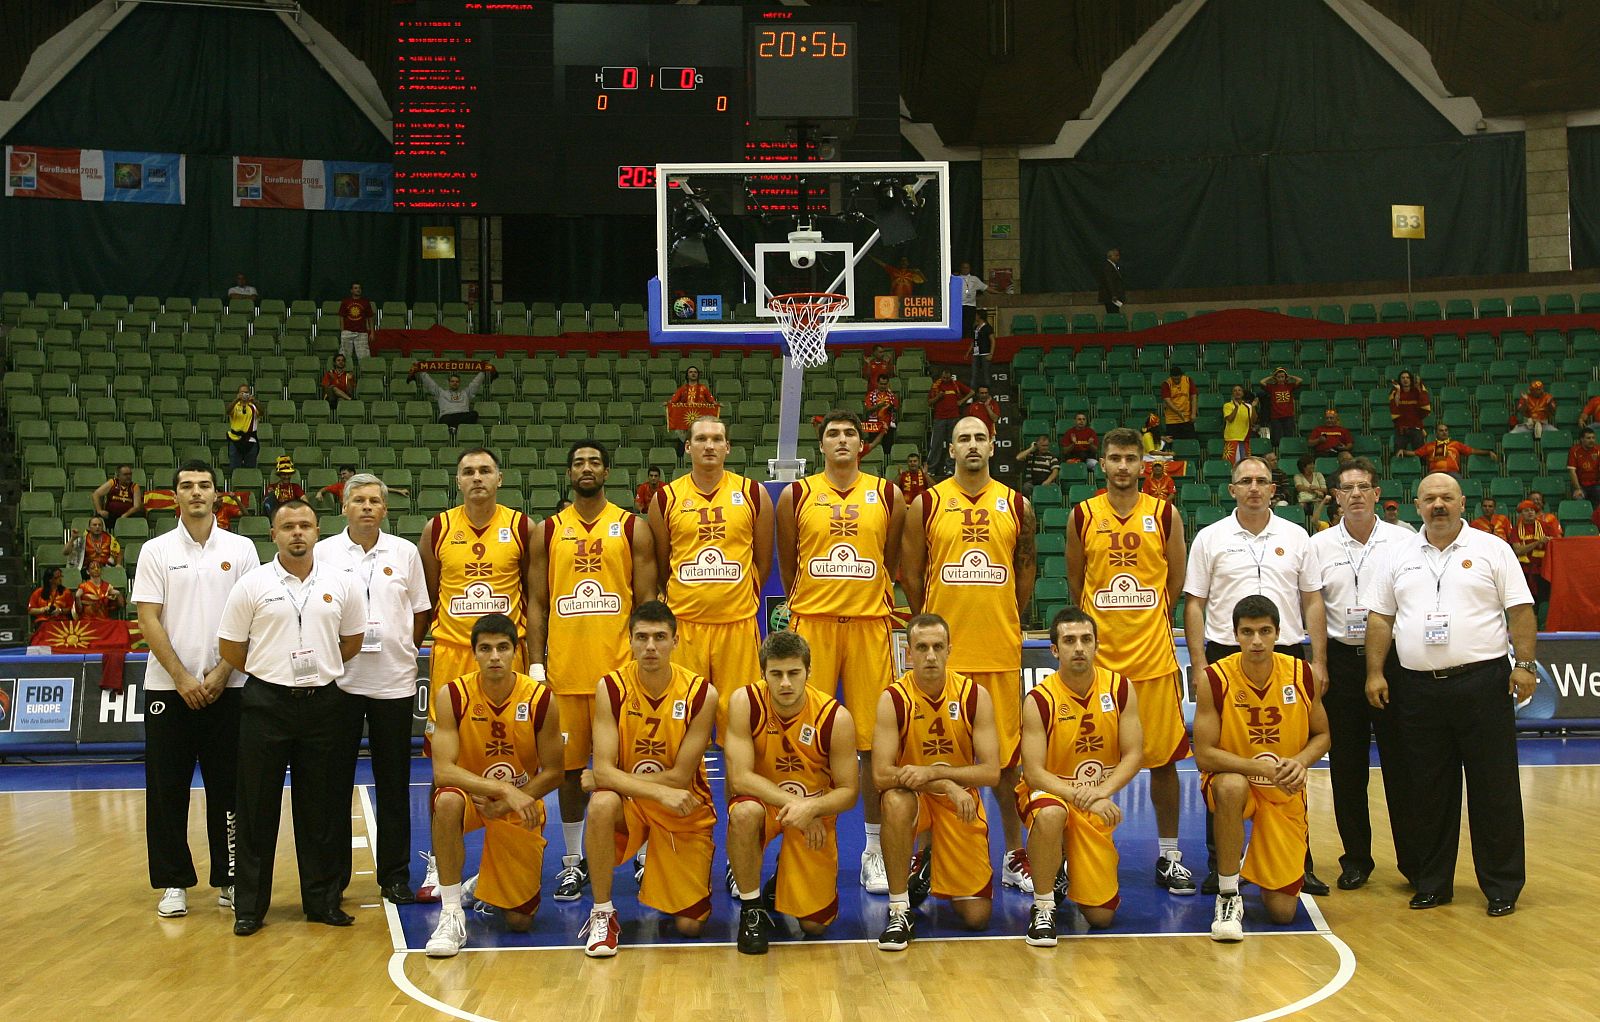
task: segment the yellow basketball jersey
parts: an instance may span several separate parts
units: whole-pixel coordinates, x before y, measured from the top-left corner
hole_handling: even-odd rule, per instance
[[[495,704],[485,695],[481,672],[476,671],[449,682],[441,694],[450,701],[456,717],[460,742],[457,764],[462,768],[485,777],[522,786],[541,769],[537,734],[552,706],[552,693],[546,685],[525,674],[516,674],[510,695],[504,704]]]
[[[965,766],[975,764],[974,725],[978,700],[978,686],[965,676],[947,670],[944,686],[937,698],[929,699],[918,686],[911,672],[905,673],[888,688],[895,711],[899,738],[898,765],[934,765]]]
[[[667,603],[678,617],[701,623],[730,623],[753,617],[757,611],[759,580],[754,568],[753,542],[756,516],[756,482],[726,471],[713,492],[698,491],[690,474],[672,481],[657,494],[658,503],[667,523],[671,555],[665,590]]]
[[[1277,763],[1281,758],[1296,755],[1305,747],[1309,736],[1311,692],[1311,670],[1304,661],[1274,652],[1272,676],[1260,690],[1243,674],[1243,654],[1233,654],[1207,667],[1207,680],[1221,720],[1219,747],[1238,756]],[[1257,794],[1271,801],[1287,801],[1298,796],[1283,793],[1269,779],[1251,777],[1251,783],[1257,786]]]
[[[1094,620],[1098,631],[1098,664],[1139,681],[1162,678],[1179,670],[1170,626],[1171,610],[1167,594],[1168,562],[1165,547],[1171,532],[1174,512],[1170,503],[1140,492],[1131,514],[1121,517],[1112,509],[1107,494],[1098,494],[1074,508],[1071,526],[1081,539],[1085,555],[1085,575],[1078,603]]]
[[[805,703],[793,718],[784,719],[773,705],[768,683],[762,679],[745,687],[750,703],[750,731],[755,749],[755,772],[792,794],[802,797],[816,796],[834,788],[829,755],[832,732],[839,705],[836,700],[814,688],[805,686]]]
[[[618,729],[618,768],[641,776],[666,772],[674,764],[692,721],[704,704],[709,686],[707,680],[675,664],[671,665],[672,679],[660,696],[652,698],[642,686],[637,662],[629,662],[603,679]],[[710,793],[703,758],[694,771],[692,790],[710,806]]]
[[[1096,665],[1091,689],[1080,698],[1057,671],[1051,674],[1029,692],[1027,698],[1035,704],[1041,714],[1047,739],[1045,770],[1081,786],[1100,784],[1120,761],[1120,717],[1128,698],[1129,684],[1125,677]]]
[[[1021,525],[1017,493],[993,479],[976,495],[969,495],[951,478],[937,484],[928,493],[924,514],[927,554],[925,611],[943,616],[951,628],[950,668],[957,671],[986,672],[1019,670],[1021,662],[1021,628],[1014,573],[1015,548]]]
[[[820,473],[793,484],[791,490],[796,522],[797,548],[796,576],[787,604],[792,613],[821,616],[879,618],[889,616],[893,606],[892,585],[884,564],[890,514],[890,483],[878,477],[862,473],[848,490],[832,488],[825,475]]]
[[[463,506],[441,513],[434,520],[434,553],[440,566],[439,594],[432,631],[435,640],[469,648],[472,628],[478,618],[493,613],[505,614],[521,627],[525,619],[524,560],[530,539],[530,524],[523,513],[498,505],[489,523],[482,529],[473,527]]]
[[[627,663],[631,653],[625,624],[633,608],[633,530],[637,523],[634,515],[609,502],[594,521],[584,521],[572,505],[542,522],[542,540],[546,554],[549,610],[547,634],[547,677],[556,693],[562,695],[593,695],[598,679]]]

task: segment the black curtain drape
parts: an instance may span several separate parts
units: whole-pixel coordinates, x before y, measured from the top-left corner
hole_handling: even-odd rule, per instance
[[[1571,248],[1574,269],[1600,267],[1600,126],[1568,129],[1569,197],[1571,216]]]

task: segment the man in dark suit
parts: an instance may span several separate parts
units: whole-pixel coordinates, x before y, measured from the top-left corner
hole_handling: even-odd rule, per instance
[[[1126,295],[1120,272],[1120,249],[1114,247],[1107,252],[1106,257],[1096,268],[1096,277],[1098,285],[1098,298],[1107,313],[1116,313],[1122,311]]]

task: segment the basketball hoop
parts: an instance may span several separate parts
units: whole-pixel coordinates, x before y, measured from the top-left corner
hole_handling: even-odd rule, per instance
[[[803,368],[817,368],[827,363],[825,342],[831,328],[849,304],[849,298],[842,294],[814,292],[775,295],[768,303],[768,307],[776,314],[793,364]]]

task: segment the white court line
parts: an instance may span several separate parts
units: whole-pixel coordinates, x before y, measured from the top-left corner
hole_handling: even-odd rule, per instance
[[[1338,954],[1339,966],[1333,978],[1317,991],[1288,1005],[1244,1019],[1239,1022],[1267,1022],[1297,1013],[1338,993],[1354,975],[1357,963],[1354,953],[1344,941],[1332,932],[1314,899],[1302,892],[1300,899],[1317,929],[1317,933],[1330,943]]]
[[[396,907],[385,899],[379,898],[384,909],[391,937],[392,949],[398,951],[405,949],[405,938]],[[369,841],[369,847],[376,849],[374,820],[375,816],[367,785],[358,785],[356,789],[362,809],[362,814]]]

